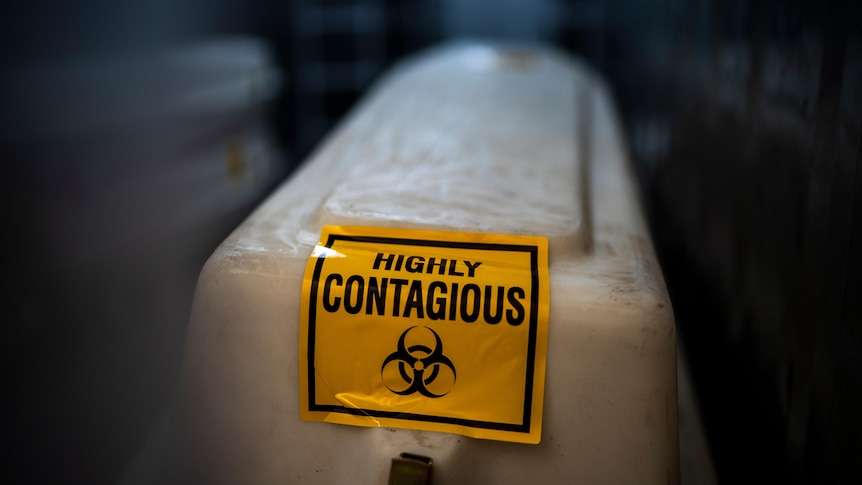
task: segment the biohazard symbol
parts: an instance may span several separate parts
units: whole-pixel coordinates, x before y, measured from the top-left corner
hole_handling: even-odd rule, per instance
[[[381,367],[381,378],[388,389],[397,395],[409,395],[417,392],[424,396],[431,398],[438,398],[446,395],[454,385],[456,374],[454,366],[450,359],[443,355],[443,347],[442,342],[438,334],[428,327],[423,327],[432,333],[435,341],[433,349],[421,344],[415,344],[408,346],[406,342],[408,334],[418,327],[414,326],[404,331],[399,338],[396,351],[390,354],[384,361]]]

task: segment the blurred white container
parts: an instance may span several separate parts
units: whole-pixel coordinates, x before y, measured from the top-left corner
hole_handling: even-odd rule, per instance
[[[4,142],[15,155],[13,161],[31,193],[23,194],[39,216],[32,227],[41,243],[62,245],[48,254],[63,266],[94,264],[107,258],[123,258],[130,248],[149,251],[165,244],[188,243],[230,228],[232,214],[237,215],[262,196],[284,172],[284,161],[267,127],[266,109],[281,90],[282,76],[266,43],[252,38],[223,38],[156,52],[131,54],[123,59],[87,59],[13,72],[5,81],[0,120]]]
[[[93,453],[107,470],[118,465],[165,410],[173,396],[194,284],[202,262],[218,243],[272,187],[284,172],[284,161],[267,125],[267,111],[281,89],[281,74],[267,45],[257,39],[227,37],[156,52],[130,53],[124,58],[83,59],[4,72],[0,82],[0,146],[4,155],[3,208],[11,257],[4,276],[14,283],[4,310],[14,318],[3,329],[4,344],[15,351],[13,371],[41,405],[32,411],[44,428],[33,429],[33,441],[52,439],[54,451],[68,447],[69,462]],[[86,425],[86,437],[76,430]]]

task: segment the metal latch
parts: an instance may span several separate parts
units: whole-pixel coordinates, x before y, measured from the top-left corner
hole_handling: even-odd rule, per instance
[[[393,458],[390,470],[389,485],[428,485],[431,483],[432,459],[424,456],[408,453],[401,453],[399,457]]]

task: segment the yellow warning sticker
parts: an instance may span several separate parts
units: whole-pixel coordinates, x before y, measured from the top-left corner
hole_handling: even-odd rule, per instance
[[[535,236],[464,233],[372,227],[325,226],[307,265],[302,288],[300,339],[300,381],[301,417],[306,420],[363,426],[401,428],[456,433],[472,437],[534,444],[540,442],[547,348],[549,301],[548,253],[547,238]]]

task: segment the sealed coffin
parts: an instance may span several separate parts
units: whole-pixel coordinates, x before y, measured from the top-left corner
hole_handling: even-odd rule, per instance
[[[458,44],[441,48],[401,64],[379,83],[308,160],[219,247],[206,264],[198,280],[188,332],[176,426],[184,438],[189,470],[205,483],[375,483],[432,477],[437,484],[608,483],[674,483],[678,481],[675,330],[671,305],[639,205],[621,128],[605,83],[587,67],[553,50]]]

